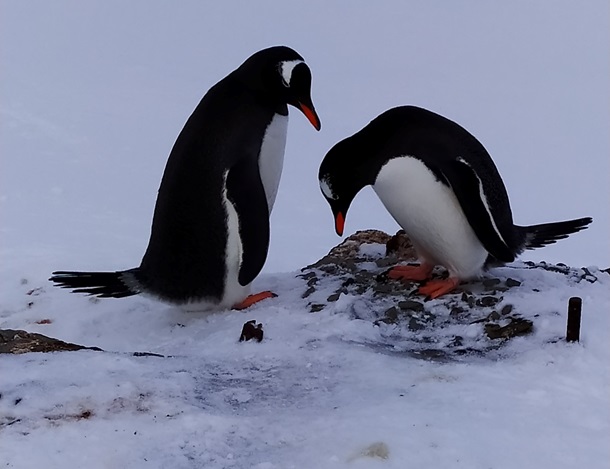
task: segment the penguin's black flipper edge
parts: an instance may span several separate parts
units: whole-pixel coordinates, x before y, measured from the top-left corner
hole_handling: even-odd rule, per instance
[[[468,221],[484,248],[496,259],[502,262],[511,262],[515,259],[515,255],[505,242],[494,221],[485,197],[482,184],[478,176],[469,164],[460,158],[450,161],[441,171],[449,183]]]
[[[243,158],[230,169],[226,180],[227,196],[234,206],[239,218],[239,228],[242,245],[242,262],[238,276],[239,283],[244,286],[252,282],[261,271],[266,260],[269,244],[270,235],[269,230],[269,211],[263,185],[259,173],[258,162],[256,158]]]

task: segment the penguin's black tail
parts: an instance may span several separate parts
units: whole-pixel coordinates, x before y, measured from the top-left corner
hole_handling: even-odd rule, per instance
[[[73,289],[73,293],[82,293],[103,298],[122,298],[142,293],[135,278],[138,268],[125,271],[109,272],[89,272],[59,271],[53,272],[49,280],[55,283],[56,287]]]
[[[523,249],[533,249],[542,247],[556,242],[567,237],[571,234],[584,230],[593,220],[589,217],[565,221],[520,227],[524,235],[524,244]]]

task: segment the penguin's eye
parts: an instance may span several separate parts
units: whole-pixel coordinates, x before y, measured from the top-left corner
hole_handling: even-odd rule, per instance
[[[320,188],[324,196],[328,199],[332,200],[336,200],[337,198],[333,191],[332,192],[331,186],[328,180],[328,178],[322,178],[324,179],[320,179],[319,184],[320,182]]]
[[[284,61],[279,63],[279,71],[282,81],[283,85],[288,88],[290,87],[290,83],[292,78],[292,73],[295,67],[300,64],[305,62],[302,60],[292,60],[290,61]]]

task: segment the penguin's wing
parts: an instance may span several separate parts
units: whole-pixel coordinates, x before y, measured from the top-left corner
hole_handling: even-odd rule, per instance
[[[227,197],[234,206],[239,220],[239,234],[242,245],[242,261],[238,276],[239,283],[244,286],[252,282],[262,269],[266,259],[269,245],[269,212],[264,188],[260,176],[256,158],[242,158],[229,170],[226,181]]]
[[[481,180],[471,166],[462,157],[443,164],[443,169],[438,168],[435,170],[441,172],[455,194],[470,225],[486,250],[494,257],[503,262],[511,262],[515,259],[515,255],[506,243],[492,215]]]

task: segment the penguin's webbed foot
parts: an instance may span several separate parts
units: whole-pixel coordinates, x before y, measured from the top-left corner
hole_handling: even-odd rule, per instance
[[[392,279],[400,280],[406,283],[413,281],[423,281],[430,278],[434,266],[424,263],[416,266],[407,265],[407,266],[402,265],[396,266],[389,270],[388,277]]]
[[[450,277],[446,279],[431,280],[417,290],[419,294],[426,295],[426,299],[434,299],[439,297],[445,294],[450,292],[456,288],[460,282],[456,277]]]
[[[240,302],[234,305],[232,309],[237,310],[243,310],[248,308],[256,303],[257,303],[268,298],[273,298],[278,296],[270,291],[264,291],[254,294],[250,295]]]

